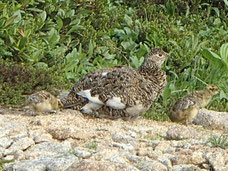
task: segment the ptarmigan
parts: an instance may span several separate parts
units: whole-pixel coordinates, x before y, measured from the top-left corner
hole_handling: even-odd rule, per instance
[[[127,66],[119,66],[103,69],[95,70],[91,72],[86,75],[78,82],[74,85],[72,89],[67,98],[62,101],[64,108],[71,108],[77,110],[79,110],[83,113],[98,117],[104,118],[115,119],[121,118],[124,120],[132,120],[136,118],[143,113],[148,110],[157,97],[161,94],[166,84],[166,73],[161,68],[161,66],[167,57],[167,53],[160,49],[154,48],[145,59],[143,63],[139,69],[134,69]]]
[[[46,91],[39,91],[29,96],[27,102],[29,106],[31,106],[34,111],[39,112],[55,112],[55,110],[58,110],[62,105],[61,100],[54,96],[50,93]]]
[[[199,109],[204,107],[209,103],[212,98],[212,96],[218,93],[219,91],[218,87],[214,85],[208,85],[206,89],[201,90],[193,92],[187,95],[183,98],[179,100],[174,104],[172,114],[171,112],[170,119],[175,122],[179,122],[184,124],[188,124],[191,123],[194,118],[197,114],[199,110]]]

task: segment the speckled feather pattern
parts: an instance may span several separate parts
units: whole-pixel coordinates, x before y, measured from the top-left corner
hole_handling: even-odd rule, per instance
[[[219,92],[217,86],[213,85],[210,85],[205,89],[193,92],[187,95],[183,98],[179,100],[175,103],[173,107],[173,111],[170,117],[171,120],[175,122],[180,122],[186,124],[191,123],[194,118],[197,114],[199,109],[204,107],[209,103],[213,96]]]
[[[143,64],[138,70],[131,68],[127,66],[117,66],[115,67],[96,70],[93,71],[84,76],[81,80],[74,85],[72,89],[67,98],[62,101],[65,107],[66,108],[70,108],[78,110],[81,110],[85,105],[89,103],[88,99],[79,95],[78,95],[80,91],[85,90],[90,90],[91,96],[98,96],[99,99],[104,105],[94,111],[90,114],[100,117],[105,118],[116,119],[121,118],[125,120],[129,120],[136,117],[146,111],[152,104],[162,92],[166,83],[166,76],[165,72],[161,69],[161,65],[164,61],[166,57],[166,53],[159,49],[153,49],[145,60]],[[127,107],[121,109],[117,109],[110,107],[105,103],[114,97],[120,98],[122,104]]]
[[[29,96],[27,102],[31,107],[33,107],[34,110],[39,111],[51,110],[55,110],[59,109],[59,106],[60,108],[62,104],[61,104],[59,99],[54,96],[50,93],[46,91],[40,91],[38,92],[37,92]]]

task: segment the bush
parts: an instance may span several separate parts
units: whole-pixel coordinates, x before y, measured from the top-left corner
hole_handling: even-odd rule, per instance
[[[51,0],[43,1],[0,1],[0,60],[5,61],[0,77],[6,79],[0,90],[1,102],[15,104],[24,100],[15,99],[24,94],[58,85],[55,80],[61,79],[65,87],[69,81],[73,83],[92,70],[99,68],[109,67],[117,65],[128,65],[136,68],[140,66],[144,58],[149,51],[151,47],[158,47],[167,51],[170,56],[166,62],[164,68],[168,76],[168,83],[162,95],[146,115],[149,118],[160,120],[168,120],[168,114],[175,100],[194,90],[204,88],[206,84],[217,84],[221,90],[220,94],[214,97],[208,108],[224,111],[228,111],[227,74],[217,66],[218,60],[214,59],[213,54],[219,54],[214,58],[221,57],[219,50],[222,45],[228,42],[228,32],[227,1],[195,0],[171,0],[167,1],[161,0],[150,0],[146,1],[138,0],[129,1],[123,0],[115,1],[111,0],[107,1],[102,0],[90,1]],[[12,79],[6,78],[8,74],[15,75]]]
[[[0,65],[0,105],[2,102],[5,106],[10,104],[15,105],[22,104],[25,100],[26,96],[37,91],[45,89],[46,90],[50,90],[55,87],[58,88],[64,88],[65,86],[65,82],[63,78],[58,71],[51,69],[39,67],[35,68],[28,65],[19,64],[10,62],[1,62]]]

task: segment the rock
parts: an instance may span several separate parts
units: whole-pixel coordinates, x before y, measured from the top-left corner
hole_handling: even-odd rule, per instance
[[[10,158],[11,161],[11,158],[15,160],[20,160],[25,159],[25,156],[23,151],[19,149],[6,149],[4,152],[4,156],[7,156],[4,158]]]
[[[82,150],[74,149],[73,154],[75,154],[78,158],[89,159],[87,158],[91,157],[92,154],[90,152]]]
[[[13,142],[10,138],[6,137],[2,137],[1,139],[0,137],[0,147],[4,148],[8,148]]]
[[[191,155],[178,154],[174,154],[170,159],[173,165],[189,164],[191,164],[192,160],[191,162]]]
[[[4,137],[8,135],[9,135],[10,131],[2,128],[0,126],[0,138]]]
[[[163,141],[161,142],[156,146],[154,150],[156,151],[160,151],[163,152],[167,150],[169,150],[170,146],[170,142],[168,141]]]
[[[131,150],[134,150],[134,147],[130,144],[123,144],[117,143],[113,143],[112,145],[113,147],[117,147],[121,148],[125,150],[129,150],[127,151]]]
[[[42,135],[38,135],[33,138],[35,143],[37,144],[40,143],[45,142],[52,141],[52,136],[49,134],[40,134]]]
[[[201,164],[206,163],[206,158],[205,160],[204,153],[201,151],[194,151],[191,156],[192,163],[196,165],[200,165]]]
[[[84,160],[79,163],[75,163],[70,167],[66,170],[69,171],[139,171],[138,169],[132,166],[120,163],[114,163],[106,161],[100,161]]]
[[[161,156],[160,155],[157,159],[157,160],[166,166],[168,170],[171,170],[172,166],[172,163],[170,159],[169,160],[169,156],[165,155]]]
[[[28,150],[26,152],[26,158],[29,159],[39,157],[43,157],[57,155],[62,154],[68,152],[72,150],[71,145],[70,143],[66,143],[52,142],[45,142],[43,143],[42,143],[35,145]]]
[[[217,171],[222,170],[220,171],[225,170],[223,171],[228,170],[228,153],[224,150],[217,148],[205,153],[205,157],[210,165],[211,165],[213,169]]]
[[[133,140],[132,137],[124,135],[121,133],[116,133],[112,135],[112,140],[118,143],[123,143],[127,144],[131,142]]]
[[[134,163],[138,163],[144,160],[146,158],[141,156],[139,157],[140,156],[131,155],[127,153],[126,155],[125,153],[125,157],[131,162]]]
[[[205,128],[214,129],[223,129],[228,130],[228,112],[219,112],[203,109],[201,109],[198,113],[196,117],[194,118],[193,123],[195,124],[204,126]]]
[[[154,160],[149,160],[151,161],[147,161],[139,162],[141,163],[137,164],[137,168],[141,169],[139,170],[142,171],[153,171],[151,170],[156,171],[166,171],[168,170],[166,166],[159,162]]]
[[[35,144],[35,143],[32,138],[25,137],[20,139],[19,139],[13,143],[9,149],[16,150],[25,150],[31,146]]]
[[[42,158],[34,159],[35,160],[19,161],[14,163],[6,164],[3,166],[4,170],[9,171],[13,170],[20,171],[44,171],[48,170],[57,171],[62,171],[67,170],[67,168],[71,166],[73,163],[77,163],[79,161],[77,157],[71,154],[65,154],[63,155],[55,156]]]
[[[10,137],[13,141],[17,141],[23,138],[24,138],[28,137],[28,133],[26,132],[20,132],[19,134],[11,135]]]
[[[172,171],[201,171],[201,169],[196,166],[192,165],[187,165],[183,164],[181,165],[177,165],[173,166]]]
[[[169,128],[167,132],[166,133],[167,139],[172,140],[180,140],[192,138],[196,137],[196,131],[192,128],[187,127],[183,126],[174,126],[170,128]]]
[[[113,156],[107,160],[109,160],[109,161],[113,163],[117,163],[126,164],[126,162],[122,157],[118,156]]]
[[[47,131],[50,135],[51,134],[54,139],[61,140],[65,140],[69,138],[78,139],[85,139],[89,138],[87,134],[82,130],[76,127],[65,126],[63,127],[58,127],[48,128]]]

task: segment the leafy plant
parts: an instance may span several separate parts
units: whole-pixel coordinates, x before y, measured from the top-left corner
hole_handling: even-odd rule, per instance
[[[225,148],[223,149],[228,148],[228,136],[227,134],[223,134],[219,136],[215,135],[211,136],[208,141],[212,144],[212,146],[216,147]]]

